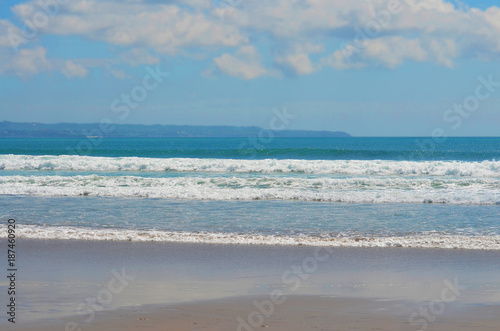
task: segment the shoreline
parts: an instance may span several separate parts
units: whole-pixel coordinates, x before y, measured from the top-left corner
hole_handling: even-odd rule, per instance
[[[61,197],[1,196],[0,203],[5,206],[7,216],[17,220],[16,236],[20,239],[77,239],[102,241],[163,242],[224,244],[288,245],[292,246],[393,247],[500,250],[500,236],[497,232],[499,206],[472,206],[420,204],[352,204],[270,200],[254,201],[218,201],[88,197]],[[0,231],[0,237],[6,237],[8,233]],[[480,218],[480,223],[474,220]]]
[[[146,230],[101,228],[87,228],[67,226],[51,226],[25,225],[17,231],[18,238],[33,240],[65,240],[82,241],[137,242],[195,244],[278,246],[340,247],[351,248],[387,248],[434,249],[483,250],[500,251],[500,235],[493,236],[439,235],[387,236],[375,236],[357,235],[341,237],[295,236],[260,234],[246,234],[198,231],[194,232],[180,231]]]

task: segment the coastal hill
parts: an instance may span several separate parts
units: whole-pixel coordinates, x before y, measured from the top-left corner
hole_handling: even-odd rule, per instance
[[[271,131],[274,137],[297,137],[301,138],[314,137],[351,137],[346,132],[296,130],[266,130],[256,126],[247,126],[243,127],[235,126],[199,126],[177,125],[146,125],[124,124],[113,124],[101,129],[99,124],[86,124],[64,123],[51,124],[35,123],[22,123],[16,122],[4,121],[0,123],[0,138],[79,138],[101,136],[119,138],[144,138],[197,137],[260,137],[268,138]]]

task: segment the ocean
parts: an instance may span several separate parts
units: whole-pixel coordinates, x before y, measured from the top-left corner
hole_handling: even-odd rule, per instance
[[[175,242],[241,244],[372,247],[413,247],[500,250],[500,138],[447,138],[440,141],[429,138],[261,138],[84,139],[0,139],[0,202],[2,219],[15,218],[20,238]]]

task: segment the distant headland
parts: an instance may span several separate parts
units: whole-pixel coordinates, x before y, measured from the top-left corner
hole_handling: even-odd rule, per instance
[[[337,131],[286,130],[271,130],[265,129],[255,126],[201,126],[179,125],[149,125],[127,124],[107,124],[105,125],[96,123],[92,124],[60,123],[54,124],[34,123],[27,123],[4,121],[0,123],[0,138],[90,138],[101,136],[112,138],[163,138],[186,137],[200,138],[221,137],[256,137],[272,135],[274,137],[290,137],[302,138],[325,137],[351,137],[348,133]]]

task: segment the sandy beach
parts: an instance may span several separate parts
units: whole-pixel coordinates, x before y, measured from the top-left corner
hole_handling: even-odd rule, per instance
[[[293,331],[312,330],[385,330],[389,331],[404,330],[496,330],[500,324],[500,317],[498,317],[498,307],[480,307],[447,313],[432,322],[412,324],[403,313],[403,303],[398,301],[378,301],[357,299],[304,296],[289,296],[283,304],[272,309],[268,305],[269,318],[264,315],[260,319],[254,315],[248,321],[235,320],[235,316],[241,317],[252,313],[256,308],[252,303],[267,301],[266,297],[249,296],[216,300],[206,302],[158,307],[144,307],[140,309],[124,309],[105,313],[94,322],[81,328],[90,331],[147,330],[170,330],[174,331],[189,330],[231,331],[270,330],[289,330]],[[72,322],[67,317],[57,322],[26,326],[18,330],[35,331],[63,330]]]
[[[497,267],[500,262],[500,253],[492,251],[386,248],[377,249],[300,247],[158,243],[100,242],[69,240],[25,240],[20,241],[19,289],[17,322],[14,327],[4,319],[1,323],[2,329],[23,330],[248,330],[264,328],[274,330],[495,330],[500,324],[498,317],[500,297]],[[5,292],[7,283],[3,282],[0,289]]]

